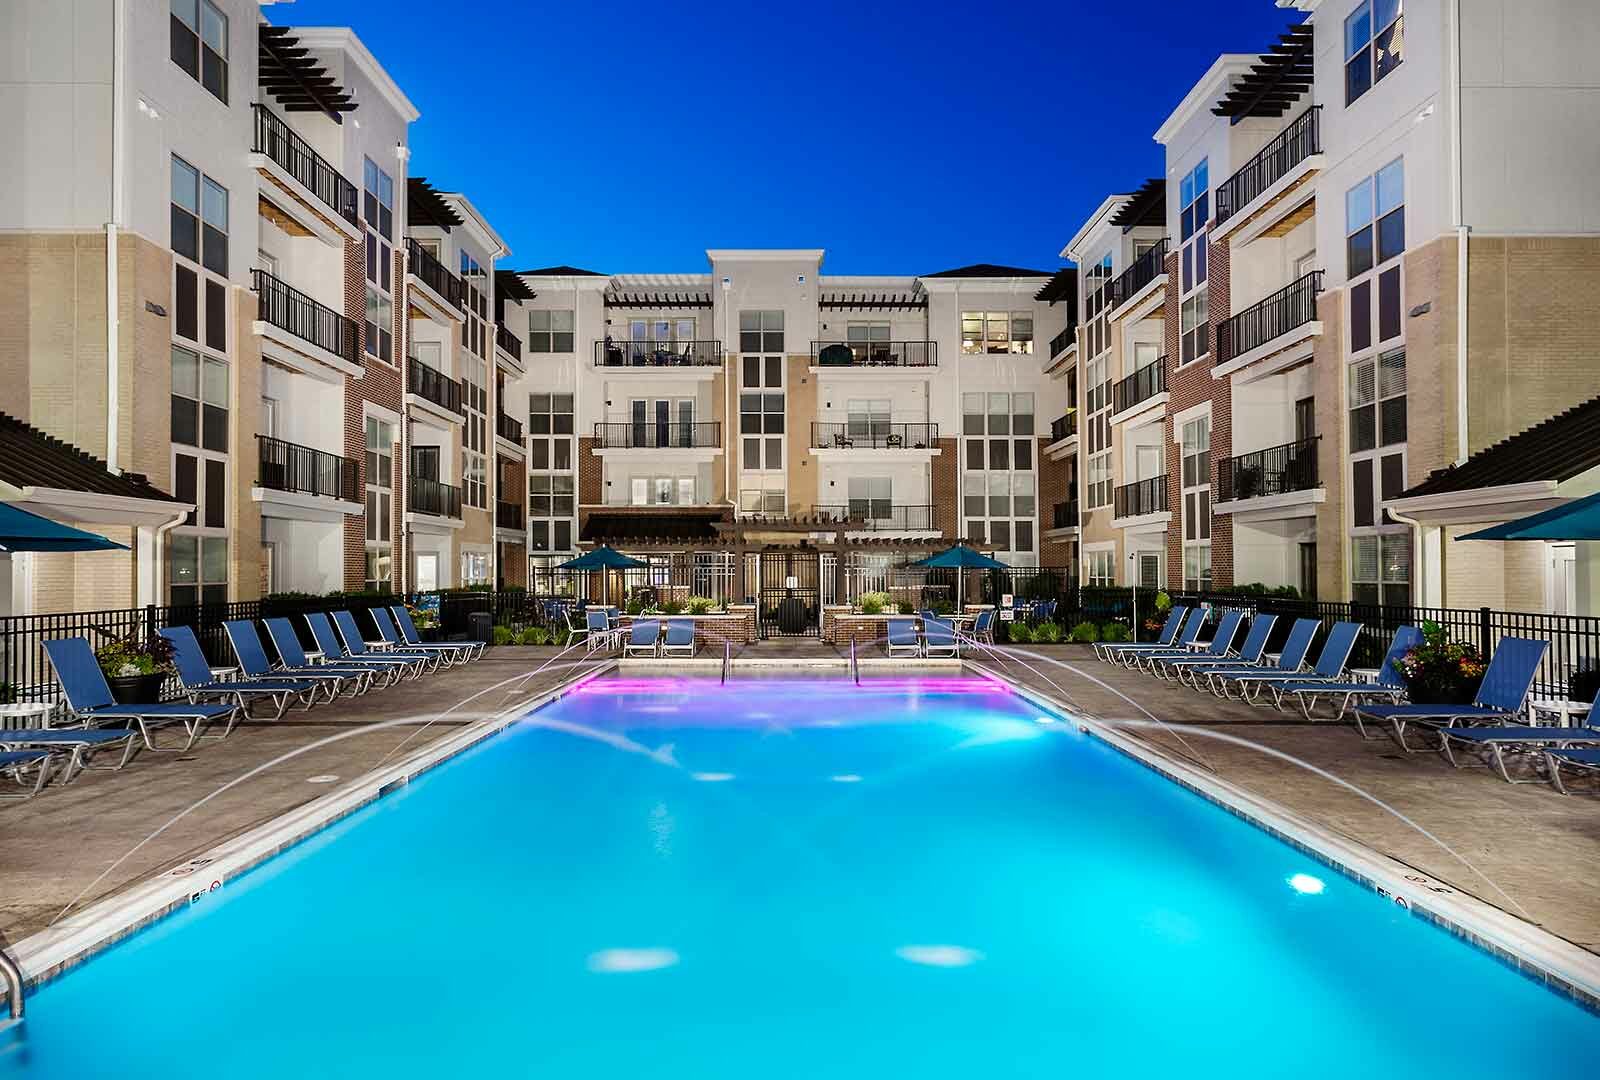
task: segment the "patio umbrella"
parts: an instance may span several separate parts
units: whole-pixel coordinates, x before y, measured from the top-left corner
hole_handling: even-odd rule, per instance
[[[1600,493],[1587,496],[1548,510],[1461,536],[1457,540],[1486,540],[1507,541],[1530,540],[1555,541],[1600,540]]]
[[[930,568],[953,568],[957,570],[957,596],[956,607],[958,614],[963,606],[963,577],[959,571],[971,569],[1008,569],[1007,565],[964,545],[956,545],[944,551],[909,564],[913,567]]]
[[[606,545],[601,545],[580,556],[559,565],[556,569],[583,571],[600,571],[607,572],[614,569],[623,569],[645,567],[648,563],[627,556]],[[608,603],[609,581],[609,573],[604,573],[602,577],[603,601]]]
[[[106,550],[128,550],[126,546],[99,535],[68,526],[7,503],[0,503],[0,553],[27,552],[76,552]]]

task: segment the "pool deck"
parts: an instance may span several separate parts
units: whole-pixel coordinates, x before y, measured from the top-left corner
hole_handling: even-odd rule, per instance
[[[310,783],[312,777],[334,776],[343,781],[417,750],[559,685],[570,669],[518,679],[553,655],[554,649],[500,648],[478,662],[383,692],[271,721],[247,721],[225,741],[200,743],[186,755],[141,753],[124,772],[92,772],[26,802],[0,804],[0,943],[12,944],[43,928],[82,893],[79,906],[109,897],[327,793],[339,784]],[[1211,698],[1095,661],[1087,646],[1030,647],[1129,694],[1174,730],[1130,730],[1128,734],[1207,767],[1244,789],[1600,954],[1600,793],[1562,797],[1543,785],[1508,785],[1485,769],[1454,770],[1436,754],[1404,755],[1388,740],[1363,742],[1352,728]],[[1137,718],[1125,701],[1076,672],[1044,665],[1051,682],[1015,663],[994,668],[1086,715],[1106,721]],[[1434,832],[1506,891],[1522,913],[1434,843],[1359,796],[1303,769],[1251,749],[1204,737],[1211,729],[1239,736],[1337,774]],[[788,639],[748,647],[735,661],[735,671],[755,674],[774,662],[844,674],[849,653],[813,640]],[[223,793],[146,845],[96,884],[95,879],[175,814],[260,765],[329,736],[351,732],[350,737],[309,751]],[[400,716],[432,717],[467,702],[420,734],[417,726],[379,727]],[[882,654],[863,674],[882,671]]]

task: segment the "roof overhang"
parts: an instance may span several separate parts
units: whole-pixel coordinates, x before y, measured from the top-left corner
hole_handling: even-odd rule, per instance
[[[17,487],[0,482],[0,496],[5,501],[45,517],[73,522],[141,526],[159,526],[178,523],[195,509],[194,504],[172,501],[143,499],[92,492],[34,486]]]
[[[295,27],[294,32],[302,44],[311,48],[333,49],[340,51],[356,66],[407,124],[416,121],[420,114],[415,106],[352,30],[346,27]]]
[[[1089,239],[1107,225],[1108,218],[1131,196],[1127,193],[1109,195],[1085,222],[1079,230],[1060,252],[1060,257],[1073,260],[1081,265],[1083,261],[1083,250]]]
[[[1153,135],[1154,140],[1166,147],[1175,137],[1179,131],[1221,95],[1228,82],[1250,71],[1259,58],[1252,54],[1222,54],[1194,86]]]
[[[1536,481],[1531,482],[1461,490],[1387,500],[1383,506],[1407,522],[1424,525],[1473,524],[1509,521],[1559,506],[1573,496],[1561,495],[1556,481]]]
[[[496,231],[490,226],[485,218],[462,192],[443,192],[440,196],[458,212],[463,218],[465,226],[487,247],[491,260],[509,256],[512,252]]]

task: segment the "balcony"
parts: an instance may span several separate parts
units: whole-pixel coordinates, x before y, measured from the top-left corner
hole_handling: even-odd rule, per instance
[[[1113,488],[1113,517],[1117,519],[1138,517],[1168,511],[1167,477],[1162,475]]]
[[[1219,227],[1248,208],[1310,157],[1321,153],[1320,136],[1320,105],[1313,105],[1304,112],[1271,142],[1246,163],[1216,190],[1215,224]]]
[[[413,475],[407,482],[408,498],[408,508],[411,512],[436,517],[462,519],[462,496],[461,487],[445,484],[435,479]]]
[[[933,341],[813,341],[811,343],[811,366],[815,368],[928,368],[937,366],[937,343]]]
[[[362,371],[357,323],[338,311],[324,305],[263,270],[255,269],[252,273],[253,288],[258,295],[258,318],[254,329],[265,338],[263,353],[296,369],[327,377],[307,366],[306,360],[315,360],[344,374],[359,375]],[[275,347],[266,347],[266,341],[271,341]]]
[[[1080,523],[1078,501],[1074,500],[1054,503],[1052,514],[1052,529],[1071,529],[1078,528]]]
[[[1152,363],[1148,364],[1112,385],[1112,399],[1113,415],[1115,419],[1126,419],[1122,415],[1153,401],[1159,395],[1167,393],[1167,382],[1165,356]]]
[[[505,530],[516,533],[525,533],[524,504],[497,500],[495,507],[497,529]]]
[[[1165,274],[1165,260],[1168,250],[1168,241],[1164,237],[1153,247],[1140,256],[1111,283],[1111,301],[1113,310],[1136,296],[1158,277]]]
[[[497,323],[495,329],[495,346],[505,353],[520,367],[522,360],[522,341],[502,324]]]
[[[844,525],[856,530],[934,531],[934,507],[930,505],[894,505],[882,500],[856,500],[846,504],[812,506],[813,515],[820,521]]]
[[[1078,433],[1077,414],[1075,410],[1052,421],[1050,431],[1050,442],[1054,443],[1075,437]]]
[[[407,357],[408,393],[434,405],[458,419],[464,416],[462,387],[459,382],[428,366],[415,357]]]
[[[421,295],[431,301],[431,306],[440,310],[431,313],[446,321],[461,318],[465,308],[465,287],[461,279],[449,271],[436,257],[413,238],[407,238],[408,272],[433,294],[430,298],[426,292]]]
[[[521,422],[515,418],[503,412],[497,412],[495,427],[497,436],[520,447],[523,440],[523,430]]]
[[[252,106],[255,120],[252,152],[261,155],[313,196],[329,211],[355,229],[359,229],[358,196],[355,186],[265,105],[257,103]],[[264,168],[265,173],[282,182],[273,169]]]
[[[633,423],[596,423],[594,429],[596,449],[716,449],[721,447],[721,422],[648,421]]]
[[[684,368],[720,368],[722,361],[721,341],[714,339],[673,341],[659,340],[619,341],[608,338],[594,343],[594,367]]]
[[[811,446],[815,449],[846,450],[851,449],[910,449],[920,450],[936,448],[939,426],[935,423],[896,423],[862,420],[842,423],[813,422]]]
[[[1075,339],[1076,325],[1069,325],[1051,339],[1049,356],[1053,360],[1058,357],[1072,345]]]
[[[1318,449],[1320,437],[1314,437],[1239,455],[1220,462],[1218,468],[1215,505],[1250,499],[1272,499],[1274,504],[1310,504],[1323,500],[1287,498],[1300,493],[1314,493],[1321,496],[1318,468]]]
[[[1233,316],[1216,328],[1217,368],[1213,374],[1225,374],[1282,350],[1320,332],[1322,326],[1316,321],[1317,311],[1316,297],[1322,290],[1323,271],[1310,272],[1264,299]]]
[[[335,499],[350,503],[361,503],[358,464],[354,459],[342,457],[269,436],[258,435],[258,486],[265,490]]]

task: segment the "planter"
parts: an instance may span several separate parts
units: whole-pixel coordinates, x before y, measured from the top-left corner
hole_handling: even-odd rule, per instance
[[[115,701],[123,705],[156,704],[161,700],[162,687],[168,677],[164,672],[154,674],[126,676],[107,676],[107,681]]]
[[[1411,701],[1420,704],[1437,704],[1460,705],[1470,704],[1474,699],[1481,684],[1481,679],[1464,679],[1458,675],[1447,673],[1425,673],[1413,678],[1405,680]]]

